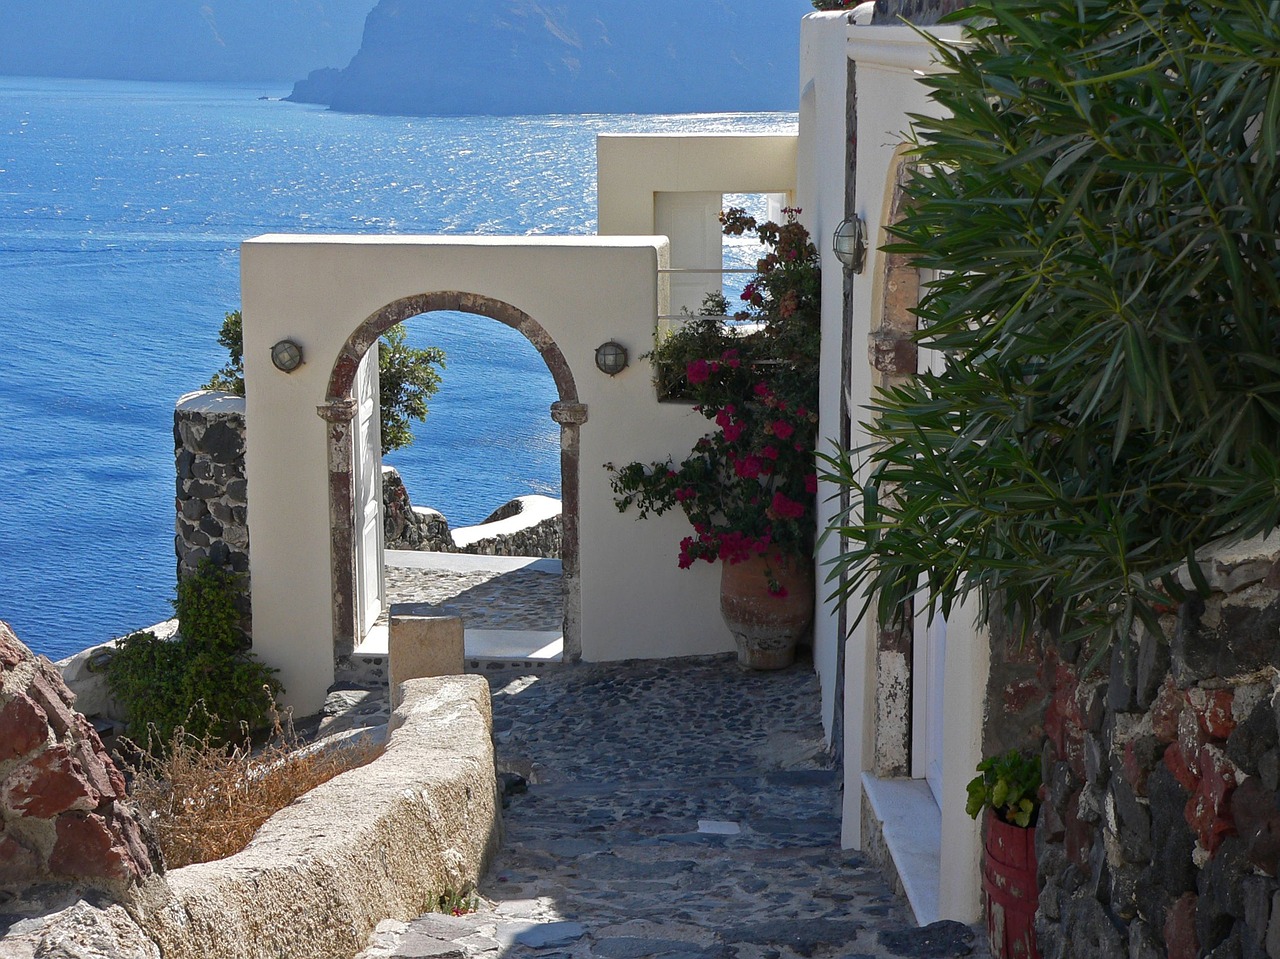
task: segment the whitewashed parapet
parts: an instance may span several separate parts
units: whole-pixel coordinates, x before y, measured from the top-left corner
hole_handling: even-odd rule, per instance
[[[249,572],[248,500],[244,464],[245,434],[245,398],[221,391],[196,391],[182,396],[175,405],[174,424],[176,483],[175,547],[179,579],[195,572],[202,560],[210,558],[216,565],[242,573]]]
[[[485,555],[561,558],[563,543],[562,510],[560,501],[550,497],[538,495],[526,495],[511,501],[489,516],[482,524],[452,530],[454,552]]]

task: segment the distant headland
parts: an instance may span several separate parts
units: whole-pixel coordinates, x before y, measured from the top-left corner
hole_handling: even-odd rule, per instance
[[[400,115],[504,115],[590,113],[665,113],[794,110],[799,59],[794,37],[800,17],[814,8],[808,0],[737,0],[733,3],[655,0],[645,3],[601,3],[597,0],[562,0],[554,5],[525,0],[501,0],[491,3],[446,3],[439,0],[380,0],[366,20],[361,47],[345,68],[324,66],[297,83],[289,100],[326,105],[339,111]]]

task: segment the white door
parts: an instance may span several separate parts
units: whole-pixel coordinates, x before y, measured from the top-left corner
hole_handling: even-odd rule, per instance
[[[361,638],[366,634],[383,609],[383,516],[382,505],[378,361],[378,347],[376,343],[366,354],[358,369],[354,389],[357,406],[353,433],[355,524],[355,548],[357,608]]]

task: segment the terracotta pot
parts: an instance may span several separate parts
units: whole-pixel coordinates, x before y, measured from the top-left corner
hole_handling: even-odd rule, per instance
[[[794,661],[797,641],[806,633],[812,623],[814,598],[814,576],[811,562],[786,558],[756,556],[736,564],[722,563],[720,604],[722,615],[736,641],[739,664],[747,668],[765,670],[786,668]],[[769,575],[786,591],[781,597],[769,593]]]
[[[1038,902],[1037,866],[1035,848],[1035,828],[1008,824],[988,809],[983,870],[983,884],[986,897],[986,921],[992,959],[1040,959],[1034,925]]]

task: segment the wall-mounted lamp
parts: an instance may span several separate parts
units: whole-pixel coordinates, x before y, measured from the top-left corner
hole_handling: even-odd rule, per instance
[[[628,364],[628,353],[625,347],[615,341],[611,340],[597,347],[595,354],[595,362],[599,370],[607,375],[614,376],[626,368]]]
[[[855,216],[844,219],[836,229],[833,239],[833,251],[845,270],[859,275],[864,268],[866,255],[866,230],[864,222],[860,217]]]
[[[303,354],[300,345],[289,339],[278,341],[271,349],[271,359],[274,366],[279,370],[286,373],[291,373],[303,364]]]

